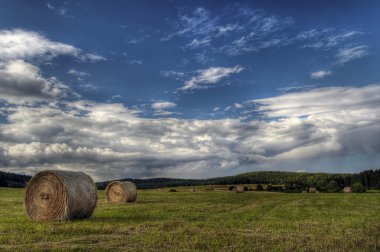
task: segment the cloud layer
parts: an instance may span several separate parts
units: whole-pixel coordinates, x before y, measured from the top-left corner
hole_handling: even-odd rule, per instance
[[[243,170],[266,169],[312,169],[312,164],[323,158],[349,157],[351,155],[361,155],[376,156],[380,151],[380,144],[373,136],[380,134],[380,85],[370,85],[358,88],[348,87],[333,87],[286,94],[270,98],[251,101],[258,104],[258,111],[266,117],[279,118],[275,120],[253,120],[246,122],[235,119],[207,120],[193,120],[166,118],[160,119],[150,119],[142,118],[120,104],[106,104],[83,101],[45,105],[35,108],[22,105],[10,108],[3,108],[2,112],[7,115],[7,123],[0,126],[0,164],[10,171],[34,172],[41,169],[54,168],[73,170],[83,170],[91,174],[98,180],[125,177],[171,176],[176,177],[207,177],[223,174],[232,174]]]
[[[83,52],[74,46],[52,41],[39,33],[15,29],[17,30],[0,30],[0,167],[8,171],[33,173],[46,168],[53,169],[80,170],[90,174],[99,180],[127,177],[150,177],[159,176],[182,177],[210,177],[252,170],[272,169],[281,170],[311,170],[323,160],[334,159],[344,160],[356,155],[366,158],[377,157],[380,151],[380,145],[375,136],[380,134],[380,85],[376,84],[359,87],[331,87],[325,88],[303,87],[288,87],[285,94],[246,102],[235,102],[224,110],[238,110],[242,113],[254,113],[254,118],[207,120],[164,118],[142,118],[137,111],[117,103],[93,102],[82,98],[55,77],[43,76],[39,67],[41,62],[48,62],[59,56],[70,56],[82,62],[92,62],[106,60],[103,56]],[[174,31],[164,39],[185,38],[190,42],[184,46],[184,50],[200,50],[201,54],[211,48],[212,52],[234,56],[271,47],[297,44],[301,48],[339,51],[335,56],[336,64],[341,65],[369,54],[367,45],[345,44],[361,32],[355,31],[327,29],[314,29],[294,34],[285,32],[295,22],[291,18],[266,15],[262,10],[254,10],[236,5],[231,7],[234,11],[223,17],[213,16],[203,8],[199,8],[189,15],[181,15],[178,22],[174,23]],[[209,88],[242,71],[244,67],[237,65],[230,67],[211,67],[186,73],[174,71],[161,71],[162,76],[174,78],[182,82],[181,92]],[[167,101],[157,101],[145,106],[158,116],[171,116],[177,104]],[[76,77],[79,83],[89,74],[72,69],[68,73]],[[311,74],[312,78],[323,78],[331,73],[325,69]],[[82,83],[82,88],[90,88],[95,86]],[[325,165],[323,169],[329,170],[332,166]],[[116,95],[111,100],[122,97]],[[234,32],[234,38],[228,36]]]

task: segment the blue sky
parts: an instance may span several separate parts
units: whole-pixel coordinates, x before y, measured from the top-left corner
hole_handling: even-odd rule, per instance
[[[297,171],[352,172],[379,167],[380,144],[374,140],[380,130],[378,119],[380,64],[379,50],[380,32],[377,26],[380,6],[378,1],[228,1],[0,1],[0,169],[31,174],[39,170],[48,168],[85,170],[97,179],[164,176],[201,178],[226,175],[255,170],[284,170]]]

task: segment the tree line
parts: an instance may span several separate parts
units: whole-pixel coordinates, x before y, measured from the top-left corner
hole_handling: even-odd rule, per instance
[[[376,170],[369,170],[354,174],[341,174],[319,173],[306,173],[290,172],[268,171],[252,172],[240,174],[233,176],[211,178],[209,179],[178,179],[162,178],[140,179],[124,179],[121,181],[130,181],[136,183],[137,187],[143,189],[150,189],[166,187],[188,186],[209,185],[223,185],[246,184],[254,184],[267,185],[265,189],[269,188],[270,191],[299,192],[307,190],[311,187],[315,187],[322,192],[336,192],[341,191],[344,187],[351,186],[359,187],[361,186],[365,189],[380,189],[380,169]],[[97,183],[98,189],[105,189],[105,188],[109,181]]]
[[[120,180],[133,182],[141,189],[151,189],[167,187],[189,186],[212,185],[256,184],[269,185],[265,187],[275,191],[294,192],[298,192],[306,190],[311,187],[315,187],[322,192],[337,192],[348,186],[361,186],[365,189],[376,189],[380,190],[380,169],[376,170],[368,170],[353,174],[308,173],[269,171],[250,172],[232,176],[220,177],[205,179],[183,179],[161,178],[138,179],[126,178]],[[13,173],[0,172],[0,187],[24,187],[31,177],[26,175],[13,174]],[[109,181],[96,183],[98,189],[105,189]]]
[[[27,183],[31,178],[31,176],[26,175],[22,175],[13,173],[1,172],[0,170],[0,187],[7,187],[20,188],[25,187]]]

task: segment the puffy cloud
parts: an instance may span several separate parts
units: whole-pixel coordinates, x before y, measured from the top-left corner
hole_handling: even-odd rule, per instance
[[[105,60],[107,59],[97,54],[87,53],[83,54],[81,50],[73,46],[58,42],[55,42],[50,40],[41,34],[36,32],[19,29],[15,29],[11,30],[0,30],[0,56],[1,62],[18,59],[23,59],[25,60],[39,58],[37,59],[49,60],[60,55],[66,55],[76,57],[81,60],[93,62]]]
[[[58,56],[65,55],[73,57],[83,61],[89,61],[93,62],[106,59],[104,57],[94,54],[89,53],[85,54],[79,49],[73,46],[57,42],[51,41],[41,34],[36,32],[18,29],[12,30],[0,30],[0,100],[16,104],[42,102],[49,102],[66,97],[70,94],[76,97],[80,96],[72,92],[68,86],[58,81],[56,77],[47,78],[42,76],[40,69],[36,62],[49,61]],[[78,81],[83,81],[83,77],[89,74],[71,68],[68,73],[76,76]],[[92,90],[96,87],[89,83],[85,84],[81,84],[82,89]]]
[[[82,56],[79,49],[49,40],[37,33],[14,30],[0,33],[0,82],[0,99],[13,104],[0,106],[0,112],[7,120],[0,124],[0,165],[3,170],[32,173],[47,168],[86,171],[98,180],[125,177],[165,176],[186,177],[211,177],[216,175],[231,174],[237,171],[257,169],[308,169],[322,157],[338,158],[362,154],[365,158],[379,153],[380,147],[374,136],[379,134],[380,100],[380,85],[371,85],[357,88],[349,87],[335,87],[315,89],[252,101],[256,105],[256,111],[267,117],[263,120],[242,121],[238,119],[192,120],[169,118],[150,119],[137,116],[138,112],[114,103],[107,104],[84,101],[66,101],[59,99],[71,93],[69,88],[55,79],[41,77],[40,68],[25,61],[33,58],[50,59],[59,55],[69,55],[95,61],[101,59],[94,56]],[[244,69],[239,66],[230,68],[214,67],[197,71],[195,76],[186,81],[182,90],[204,88]],[[150,106],[157,115],[169,115],[176,104],[159,100]],[[174,72],[164,72],[164,76],[182,78],[188,77]],[[235,103],[234,108],[238,109],[249,108],[248,103]],[[69,74],[84,77],[84,73],[72,69]],[[274,25],[272,20],[267,20],[266,29]],[[30,47],[22,43],[24,37]],[[34,106],[29,105],[36,102],[44,102]]]
[[[41,101],[50,101],[67,96],[70,92],[69,88],[54,78],[47,78],[42,77],[39,68],[22,60],[14,60],[0,64],[0,100],[4,100],[11,103],[29,103]]]
[[[214,84],[231,75],[231,74],[235,74],[240,72],[245,68],[243,68],[239,66],[236,66],[231,68],[221,67],[211,67],[207,69],[199,70],[197,71],[197,75],[193,77],[189,80],[185,82],[183,87],[179,89],[183,91],[187,90],[207,88],[209,83],[210,84]]]
[[[335,87],[314,89],[296,93],[290,93],[265,99],[255,100],[258,105],[258,111],[269,117],[262,120],[241,121],[237,119],[204,120],[164,118],[154,119],[141,118],[132,111],[120,104],[106,104],[83,101],[46,105],[42,105],[37,108],[25,106],[16,106],[6,110],[7,122],[0,125],[0,163],[5,170],[31,173],[48,167],[71,170],[83,170],[94,176],[97,180],[130,177],[170,176],[177,177],[210,177],[257,169],[295,170],[302,169],[308,172],[320,164],[319,171],[344,171],[355,168],[344,162],[354,155],[362,155],[363,159],[360,169],[370,168],[373,164],[365,160],[374,160],[380,151],[380,146],[376,137],[380,132],[379,118],[380,114],[380,85],[371,85],[357,88],[349,87]],[[346,164],[346,170],[332,169]],[[330,164],[325,160],[336,160]]]
[[[235,103],[234,106],[236,109],[240,109],[244,107],[245,106],[239,103]]]
[[[331,75],[332,73],[331,71],[321,70],[319,71],[313,72],[310,74],[311,78],[316,79],[322,79],[326,77],[327,76]]]
[[[51,41],[42,35],[38,33],[19,29],[13,30],[0,30],[0,59],[3,61],[19,59],[41,58],[45,58],[49,59],[56,56],[61,55],[79,56],[80,50],[70,45],[65,44]]]

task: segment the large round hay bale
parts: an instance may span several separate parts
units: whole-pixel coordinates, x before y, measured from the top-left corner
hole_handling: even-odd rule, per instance
[[[63,171],[43,171],[35,175],[30,181],[26,190],[25,199],[25,206],[27,214],[32,220],[54,220],[58,221],[87,218],[91,216],[96,206],[97,200],[97,189],[91,177],[81,172]]]
[[[237,193],[243,193],[244,191],[244,187],[239,185],[240,186],[236,186],[235,189]]]
[[[136,200],[137,196],[137,189],[135,184],[131,182],[127,181],[128,182],[113,181],[108,184],[106,188],[106,193],[107,201],[111,203],[120,203],[133,202]]]

